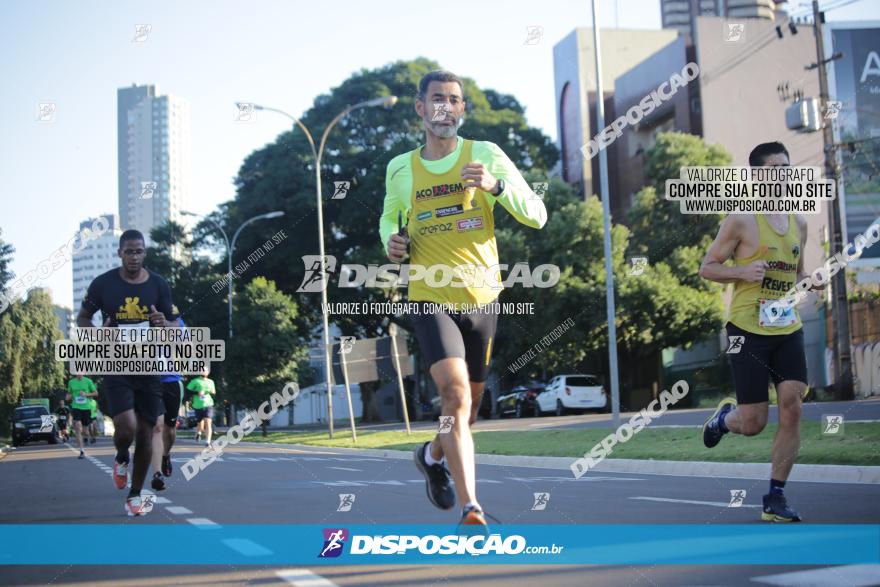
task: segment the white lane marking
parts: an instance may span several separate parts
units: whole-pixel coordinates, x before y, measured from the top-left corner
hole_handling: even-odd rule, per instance
[[[175,515],[186,515],[194,513],[187,508],[180,506],[168,506],[164,509],[169,512]]]
[[[170,504],[171,502],[168,498],[162,497],[156,497],[155,502],[157,504]]]
[[[506,479],[521,482],[530,482],[534,481],[543,482],[584,481],[645,481],[641,478],[614,477],[595,475],[585,475],[580,478],[575,478],[572,476],[549,476],[527,477],[506,477]]]
[[[280,578],[297,587],[339,587],[335,583],[314,573],[307,569],[285,569],[276,571],[276,575]]]
[[[838,566],[755,577],[750,580],[756,582],[779,586],[802,587],[867,587],[877,585],[880,574],[880,565],[869,565],[856,565]]]
[[[273,554],[273,551],[270,550],[257,543],[253,542],[252,540],[240,538],[233,538],[231,539],[225,539],[221,541],[231,548],[246,556],[263,556]]]
[[[209,519],[205,518],[186,518],[187,522],[200,527],[204,529],[217,529],[221,528],[221,526]]]
[[[356,472],[363,472],[363,470],[361,469],[344,467],[332,466],[327,466],[326,468],[330,469],[334,469],[338,470]]]
[[[707,501],[687,500],[667,498],[638,496],[640,497],[631,497],[628,499],[673,503],[678,503],[700,505],[705,505],[726,508],[730,507],[728,502],[713,502]],[[743,504],[736,507],[747,508],[761,508],[762,506],[751,504]]]

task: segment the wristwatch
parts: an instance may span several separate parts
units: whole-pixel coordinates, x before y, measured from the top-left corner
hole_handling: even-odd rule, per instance
[[[497,193],[493,192],[491,192],[493,196],[498,196],[502,193],[504,192],[506,186],[504,180],[499,178],[496,185],[497,187]]]

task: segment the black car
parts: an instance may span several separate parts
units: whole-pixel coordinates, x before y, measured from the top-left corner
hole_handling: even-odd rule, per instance
[[[12,438],[13,446],[20,446],[32,441],[46,440],[50,444],[57,444],[59,440],[59,434],[56,417],[50,414],[46,407],[40,405],[15,407],[12,419]]]
[[[496,400],[497,406],[497,412],[500,418],[510,415],[519,418],[529,416],[534,416],[538,414],[536,399],[539,394],[544,391],[544,385],[540,384],[532,384],[518,386],[501,396]]]

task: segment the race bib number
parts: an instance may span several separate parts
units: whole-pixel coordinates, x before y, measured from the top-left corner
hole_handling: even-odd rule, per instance
[[[794,310],[794,306],[788,306],[778,303],[780,300],[771,300],[761,299],[759,309],[759,326],[769,328],[779,328],[789,326],[795,323],[797,319]]]
[[[87,400],[87,398],[82,395],[76,396],[75,403],[80,404],[85,404]]]

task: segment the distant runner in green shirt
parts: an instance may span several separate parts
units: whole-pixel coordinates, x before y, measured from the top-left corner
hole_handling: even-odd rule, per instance
[[[198,424],[196,434],[196,441],[198,443],[204,431],[206,441],[206,445],[210,445],[212,438],[212,426],[214,399],[216,392],[214,382],[208,378],[210,371],[207,367],[204,372],[198,378],[191,380],[187,386],[187,390],[194,392],[191,399],[191,403],[192,407],[195,411]]]
[[[84,459],[83,436],[83,427],[88,428],[91,422],[91,417],[90,400],[98,395],[96,386],[92,380],[80,374],[68,382],[68,392],[66,396],[66,400],[70,405],[74,423],[74,428],[78,445],[80,450],[79,459]]]
[[[90,400],[90,423],[89,427],[90,439],[90,444],[95,444],[98,433],[98,416],[97,412],[98,404],[96,399],[92,398]]]

